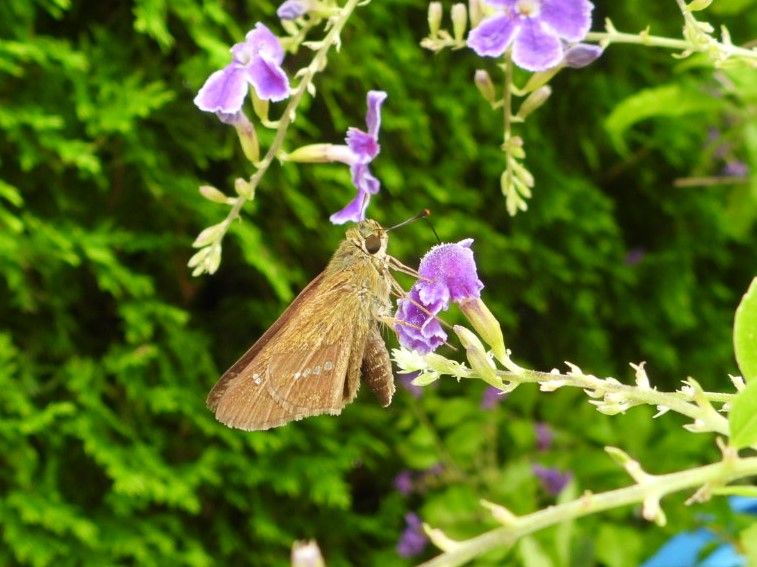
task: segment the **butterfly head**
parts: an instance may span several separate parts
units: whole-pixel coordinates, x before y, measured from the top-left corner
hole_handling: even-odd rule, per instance
[[[359,222],[356,226],[351,227],[347,232],[347,240],[351,242],[367,255],[377,257],[382,257],[386,255],[386,250],[388,242],[388,233],[378,222],[370,219]]]

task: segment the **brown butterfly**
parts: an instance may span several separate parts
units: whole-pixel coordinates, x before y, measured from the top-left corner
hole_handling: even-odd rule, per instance
[[[266,332],[219,380],[208,395],[207,404],[221,422],[231,427],[247,430],[264,430],[306,417],[322,414],[337,415],[357,394],[361,376],[383,407],[390,405],[395,388],[389,354],[381,335],[379,324],[382,319],[388,320],[391,310],[390,291],[401,289],[389,272],[389,268],[416,273],[387,254],[388,231],[374,220],[365,220],[350,228],[325,270],[310,283]]]

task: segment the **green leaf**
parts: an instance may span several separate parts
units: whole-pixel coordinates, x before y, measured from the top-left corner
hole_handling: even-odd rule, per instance
[[[672,84],[648,89],[644,89],[620,102],[605,120],[605,126],[616,149],[622,153],[626,153],[628,148],[623,138],[626,131],[637,123],[650,118],[663,116],[668,117],[675,117],[712,111],[717,108],[718,103],[710,97],[705,97],[693,89],[687,89],[680,85]]]
[[[757,278],[754,278],[750,286],[736,310],[733,335],[735,355],[740,370],[745,380],[757,379]]]
[[[740,537],[741,544],[746,556],[747,561],[746,565],[757,565],[757,522],[741,532]]]
[[[729,415],[729,420],[731,432],[731,441],[732,445],[739,449],[752,445],[757,444],[757,381],[753,381],[743,390],[737,395],[733,402],[732,408]]]

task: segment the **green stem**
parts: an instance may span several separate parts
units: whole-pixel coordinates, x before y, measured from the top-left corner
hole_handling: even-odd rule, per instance
[[[256,188],[282,147],[287,131],[295,116],[296,110],[303,96],[316,75],[325,68],[328,53],[331,48],[339,42],[341,30],[358,4],[365,0],[347,0],[346,4],[332,21],[332,26],[322,41],[322,44],[302,74],[301,79],[295,91],[289,100],[280,120],[273,140],[263,159],[259,162],[257,171],[250,178],[250,196],[254,195]],[[223,227],[219,240],[224,236],[233,221],[238,217],[241,210],[249,198],[240,196],[235,198],[234,202],[227,216],[221,223]]]
[[[586,493],[576,500],[542,510],[525,516],[517,517],[511,525],[493,529],[471,539],[459,542],[453,548],[422,564],[418,567],[454,567],[497,547],[511,545],[523,537],[545,528],[588,515],[632,504],[638,504],[650,497],[657,498],[672,493],[709,484],[727,483],[739,479],[757,475],[757,456],[748,459],[727,460],[717,463],[665,475],[650,475],[641,483],[624,488],[597,494]]]

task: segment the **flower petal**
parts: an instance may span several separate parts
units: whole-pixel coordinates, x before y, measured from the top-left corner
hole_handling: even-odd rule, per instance
[[[257,23],[254,29],[246,34],[246,43],[258,54],[266,58],[277,65],[282,64],[284,57],[284,51],[277,37],[263,23]]]
[[[234,114],[240,111],[248,89],[244,68],[233,62],[224,68],[211,74],[199,91],[194,100],[195,105],[203,111],[212,112],[219,112],[227,114]]]
[[[375,137],[356,128],[350,127],[347,132],[346,139],[347,145],[358,158],[359,162],[366,163],[374,159],[381,149]]]
[[[368,133],[375,139],[377,138],[381,122],[381,116],[380,114],[381,106],[388,95],[383,91],[377,91],[373,90],[368,92],[367,97],[367,104],[368,108],[366,116],[366,124],[368,129]]]
[[[334,224],[343,224],[350,221],[357,222],[361,221],[365,219],[365,212],[370,200],[370,194],[359,190],[357,195],[346,207],[330,216],[330,221]]]
[[[359,162],[351,165],[352,180],[358,191],[365,192],[371,194],[375,194],[379,192],[380,188],[380,182],[376,177],[372,175],[367,165]]]
[[[421,278],[414,284],[425,292],[423,296],[431,299],[430,304],[447,297],[452,301],[459,302],[467,299],[480,297],[480,291],[484,287],[483,283],[479,280],[473,252],[470,248],[472,240],[467,239],[457,243],[436,245],[421,260],[418,271]],[[438,293],[437,286],[443,286],[447,291],[443,294]]]
[[[484,0],[486,4],[497,8],[508,9],[514,8],[514,7],[518,0]]]
[[[477,54],[481,56],[498,57],[503,54],[511,42],[522,21],[505,14],[498,14],[483,20],[483,21],[469,33],[467,43]]]
[[[535,19],[531,18],[523,21],[521,29],[514,41],[513,60],[516,65],[528,71],[542,71],[557,65],[561,60],[563,55],[561,42],[552,30],[548,28]]]
[[[539,19],[551,27],[558,36],[569,41],[579,41],[585,37],[591,26],[591,14],[594,7],[590,1],[586,0],[542,0]]]
[[[289,82],[287,76],[279,64],[263,56],[258,56],[247,67],[247,78],[252,84],[259,98],[263,100],[279,101],[289,97]]]
[[[414,285],[406,299],[399,300],[397,312],[395,316],[398,322],[395,327],[399,342],[402,346],[422,354],[426,354],[433,351],[446,342],[447,336],[436,317],[427,313],[419,307],[423,304]]]

